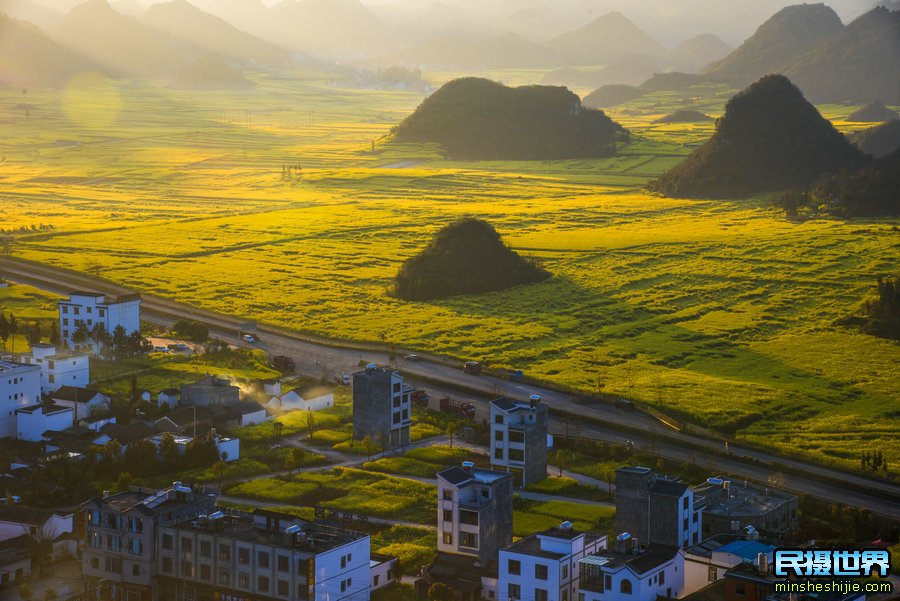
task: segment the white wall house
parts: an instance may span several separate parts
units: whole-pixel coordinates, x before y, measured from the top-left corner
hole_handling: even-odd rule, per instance
[[[755,540],[748,540],[732,535],[717,535],[703,541],[685,550],[685,581],[684,596],[688,595],[724,577],[727,571],[743,563],[757,563],[760,553],[768,557],[768,565],[772,564],[775,547]]]
[[[589,555],[606,549],[607,537],[590,535],[573,529],[571,523],[567,522],[557,527],[521,539],[506,549],[500,551],[499,557],[497,595],[502,599],[557,601],[576,601],[579,587],[579,561]]]
[[[28,365],[0,360],[0,438],[16,438],[18,433],[16,410],[40,403],[41,399],[41,374],[40,367],[35,365]]]
[[[243,427],[258,424],[267,421],[270,417],[265,407],[254,401],[243,401],[232,407],[234,413],[237,417],[239,426]]]
[[[383,588],[399,580],[400,576],[399,569],[399,559],[395,557],[371,554],[370,559],[371,589],[373,591]]]
[[[226,462],[237,461],[240,457],[240,439],[221,436],[212,432],[217,450]],[[171,433],[180,454],[184,454],[188,445],[193,441],[192,437],[175,433]],[[160,434],[149,437],[149,440],[159,448],[164,434]]]
[[[53,344],[35,344],[32,348],[32,353],[21,354],[21,361],[26,364],[40,366],[41,372],[41,388],[44,393],[51,393],[63,386],[82,388],[90,384],[90,354],[59,350]]]
[[[73,514],[37,508],[14,504],[15,505],[0,505],[0,541],[5,541],[24,535],[37,539],[52,541],[73,531]]]
[[[180,390],[177,388],[171,388],[159,392],[157,398],[157,403],[160,407],[164,404],[168,405],[170,409],[174,408],[178,405],[180,398]]]
[[[43,434],[49,430],[62,431],[72,427],[74,410],[69,407],[64,407],[56,405],[40,403],[32,406],[16,410],[17,426],[17,439],[32,442],[42,442]]]
[[[76,421],[88,418],[93,415],[107,411],[109,407],[110,398],[99,392],[82,388],[67,386],[63,386],[48,395],[56,405],[75,408],[76,416]]]
[[[76,348],[72,337],[79,324],[83,323],[88,330],[92,330],[98,323],[102,324],[111,335],[118,326],[122,326],[128,335],[140,330],[140,296],[136,294],[115,298],[107,298],[103,293],[79,292],[72,292],[68,300],[59,301],[59,331],[62,339],[69,348]],[[96,345],[90,339],[84,345],[93,351]]]
[[[632,538],[625,533],[617,538],[618,551],[609,550],[590,555],[580,561],[579,601],[656,601],[657,595],[672,598],[683,596],[684,588],[684,549],[659,545],[635,549],[631,547]]]
[[[280,396],[274,396],[266,403],[266,407],[271,410],[276,412],[301,411],[317,411],[334,406],[334,396],[332,392],[323,389],[319,391],[311,391],[312,394],[306,393],[302,395],[296,391],[290,391]]]

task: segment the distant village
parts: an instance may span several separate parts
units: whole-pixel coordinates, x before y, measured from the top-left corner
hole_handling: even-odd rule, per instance
[[[401,579],[398,558],[372,553],[369,534],[356,530],[341,513],[317,508],[313,521],[264,507],[248,510],[221,503],[217,487],[178,481],[162,488],[127,487],[82,500],[78,507],[46,509],[28,506],[15,491],[47,462],[78,462],[112,444],[118,454],[149,442],[157,453],[188,454],[197,443],[209,446],[216,461],[233,462],[241,457],[241,440],[224,433],[273,419],[273,415],[292,411],[315,412],[334,406],[334,394],[326,390],[305,396],[296,390],[283,393],[280,378],[240,384],[212,375],[165,390],[137,390],[140,399],[166,409],[159,418],[119,421],[110,410],[111,397],[91,387],[91,356],[99,347],[75,331],[100,325],[106,332],[140,333],[140,296],[117,298],[76,291],[58,305],[60,344],[34,343],[30,351],[0,361],[0,436],[41,446],[42,459],[34,464],[10,463],[0,476],[7,494],[0,505],[0,587],[29,593],[52,562],[75,559],[79,568],[64,590],[47,589],[44,598],[138,601],[363,600]],[[615,471],[615,534],[576,530],[571,520],[517,539],[513,536],[514,494],[548,477],[550,411],[539,395],[526,399],[497,398],[490,403],[488,465],[480,467],[469,461],[437,472],[436,558],[419,573],[405,577],[421,599],[529,601],[654,601],[661,599],[785,600],[790,596],[775,593],[771,564],[776,545],[797,544],[798,496],[783,491],[710,475],[704,483],[693,487],[646,467],[626,465]],[[424,397],[394,369],[369,363],[351,376],[354,440],[376,440],[385,453],[410,445],[414,406]],[[440,409],[466,419],[474,418],[474,406],[445,399]],[[865,594],[852,593],[828,599],[854,601]],[[276,362],[292,368],[292,359],[281,357]]]

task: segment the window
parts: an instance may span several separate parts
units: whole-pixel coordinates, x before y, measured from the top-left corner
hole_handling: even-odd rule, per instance
[[[187,578],[193,578],[194,574],[193,565],[191,561],[186,560],[182,562],[181,571],[182,577]]]
[[[289,582],[285,580],[278,580],[277,589],[277,594],[280,596],[288,596],[290,590],[289,586]]]
[[[509,431],[509,441],[513,443],[524,443],[524,432],[518,431]]]
[[[495,433],[495,440],[498,441],[503,441],[504,439],[504,432],[501,430],[496,430]]]
[[[95,570],[99,569],[99,558],[93,556],[90,560],[90,567]]]
[[[162,537],[162,546],[163,550],[172,550],[173,546],[173,536],[165,532]]]
[[[521,575],[521,562],[518,560],[508,560],[508,565],[507,570],[508,574],[513,575]]]
[[[182,537],[181,545],[181,549],[183,553],[191,553],[193,550],[193,539],[186,537]]]
[[[662,586],[665,582],[665,574],[664,570],[659,572],[658,577],[658,584]]]
[[[219,584],[221,585],[230,586],[231,583],[230,572],[227,568],[220,568],[218,575]]]
[[[715,582],[717,579],[717,568],[713,566],[711,566],[708,570],[708,581],[711,582]]]
[[[205,565],[201,564],[200,569],[200,579],[206,581],[210,581],[211,577],[211,568],[209,565]]]
[[[452,533],[446,532],[444,533],[443,534],[443,544],[449,545],[453,545],[452,538],[453,540]]]
[[[376,574],[373,579],[373,587],[378,587],[380,578],[380,575]]]
[[[257,581],[257,592],[268,593],[269,589],[269,578],[266,576],[258,576]]]
[[[450,489],[444,489],[442,496],[443,500],[448,501],[452,501],[453,499],[453,491]]]
[[[548,576],[548,567],[543,564],[535,564],[534,571],[535,578],[539,580],[547,580]]]
[[[569,566],[567,565],[563,565],[562,568],[561,573],[562,579],[567,579],[568,577]]]
[[[257,567],[259,568],[268,569],[270,564],[270,556],[268,552],[260,551],[259,550],[257,560]]]
[[[502,447],[500,448],[496,448],[494,452],[494,458],[497,459],[502,460],[503,458],[503,449]]]
[[[509,584],[507,593],[510,600],[516,600],[520,599],[521,594],[521,590],[519,584]]]
[[[746,594],[746,588],[745,583],[740,582],[736,582],[735,585],[735,595],[740,596],[745,596]]]
[[[223,561],[231,561],[231,547],[224,544],[220,544],[219,549],[219,559]]]
[[[443,511],[443,521],[448,522],[452,522],[453,520],[453,514],[452,510],[448,510],[446,509],[444,510]]]
[[[524,462],[524,450],[520,449],[509,449],[509,460],[513,461]]]
[[[277,562],[279,572],[284,572],[286,573],[290,571],[290,561],[288,556],[282,555],[278,555]]]
[[[699,512],[694,512],[692,518],[692,523],[696,524],[697,522],[698,524],[698,518]]]
[[[478,536],[476,533],[460,532],[460,546],[473,549],[478,549]]]
[[[249,573],[243,572],[238,572],[237,584],[238,588],[245,589],[249,589],[250,585],[249,583],[250,579],[249,577]]]
[[[625,594],[632,594],[632,585],[631,581],[626,578],[620,582],[620,593]]]
[[[105,571],[109,573],[120,574],[122,573],[122,563],[120,559],[113,558],[107,557],[105,560]]]
[[[611,575],[605,575],[604,582],[605,586],[605,590],[612,590],[612,582]]]
[[[49,374],[49,382],[51,383],[55,383],[55,375],[53,374]],[[51,368],[52,370],[52,367]]]
[[[479,523],[479,514],[474,511],[465,510],[459,509],[459,521],[461,524],[477,526]]]
[[[504,422],[504,417],[501,415],[496,415],[494,420],[496,424],[503,424]]]
[[[543,589],[535,589],[535,601],[548,601],[548,594],[547,590]]]
[[[200,551],[200,556],[206,558],[211,557],[211,541],[202,540],[199,545]]]
[[[168,557],[162,557],[161,569],[163,573],[171,574],[173,570],[173,562],[172,558]]]
[[[685,496],[683,499],[683,509],[687,510],[689,506],[689,500],[688,496]]]
[[[238,548],[238,563],[242,565],[249,565],[250,561],[250,550],[246,548]]]

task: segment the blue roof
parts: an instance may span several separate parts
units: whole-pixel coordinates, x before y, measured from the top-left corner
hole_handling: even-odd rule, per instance
[[[715,550],[717,552],[730,553],[738,556],[746,560],[755,560],[759,553],[771,554],[775,549],[774,546],[761,543],[757,541],[737,540],[722,546]]]

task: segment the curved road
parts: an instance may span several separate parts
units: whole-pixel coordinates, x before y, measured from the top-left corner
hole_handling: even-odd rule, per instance
[[[538,393],[557,415],[552,424],[553,433],[561,435],[568,422],[569,434],[575,434],[576,423],[579,436],[621,443],[632,441],[638,446],[652,450],[661,457],[677,461],[693,461],[710,469],[712,474],[726,474],[765,483],[776,473],[786,489],[869,510],[880,515],[900,520],[900,486],[827,467],[732,444],[725,453],[724,443],[673,430],[658,420],[642,412],[622,412],[606,404],[581,402],[578,396],[548,388],[486,376],[465,375],[459,365],[437,359],[412,362],[399,361],[398,369],[413,383],[422,382],[434,397],[451,395],[475,402],[480,415],[487,415],[487,401],[498,396],[525,398]],[[359,343],[334,341],[300,334],[286,329],[260,325],[257,334],[259,340],[254,346],[275,355],[287,355],[296,359],[298,373],[330,379],[357,370],[361,361],[388,364],[388,353]],[[64,295],[73,290],[84,289],[113,294],[126,294],[133,290],[75,272],[3,256],[0,263],[5,278]],[[238,333],[245,320],[200,309],[142,292],[142,320],[169,326],[180,318],[194,319],[209,325],[211,336],[241,345]]]

